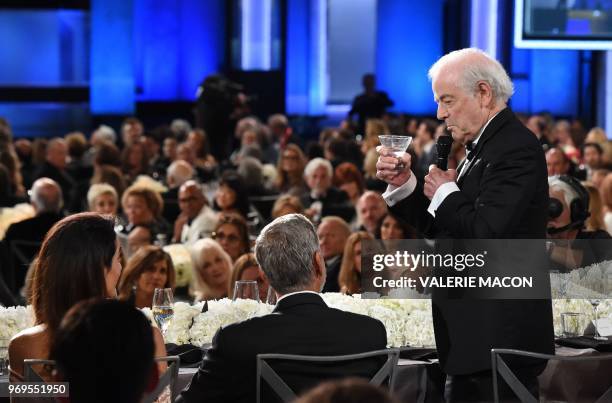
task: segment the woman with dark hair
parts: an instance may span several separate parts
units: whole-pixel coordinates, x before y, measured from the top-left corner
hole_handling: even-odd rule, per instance
[[[23,360],[28,358],[39,359],[46,359],[58,328],[63,317],[70,308],[80,301],[92,298],[117,298],[116,287],[121,274],[122,266],[121,250],[114,229],[114,220],[109,216],[105,216],[95,213],[81,213],[66,217],[54,225],[46,236],[34,264],[33,280],[31,302],[34,313],[36,325],[21,332],[12,339],[9,346],[11,381],[23,380]],[[156,342],[156,356],[162,356],[166,353],[160,331],[154,330]],[[49,379],[50,375],[42,367],[40,375],[45,379]]]
[[[175,288],[175,275],[173,263],[169,254],[159,247],[150,245],[139,247],[135,254],[130,257],[119,282],[119,298],[123,300],[129,300],[138,308],[143,308],[147,307],[151,308],[154,292],[156,288]]]
[[[250,211],[250,207],[247,188],[242,179],[236,171],[225,171],[220,180],[218,191],[215,193],[214,204],[214,209],[223,213],[236,213],[240,214],[246,219]]]
[[[416,232],[414,228],[392,213],[388,211],[381,220],[375,234],[376,239],[389,240],[414,239],[416,236]]]
[[[364,231],[360,231],[352,234],[347,239],[342,257],[342,260],[338,277],[338,281],[342,293],[349,294],[361,293],[361,240],[373,240],[372,236],[368,233]]]
[[[250,242],[247,223],[245,219],[241,215],[233,213],[227,213],[225,214],[220,214],[218,220],[215,230],[212,235],[213,239],[215,239],[229,255],[234,263],[243,253],[248,253],[250,250]]]
[[[154,363],[154,354],[155,346],[150,324],[146,317],[138,310],[126,303],[114,300],[94,300],[81,301],[70,309],[60,324],[51,347],[49,358],[56,361],[57,369],[56,379],[70,384],[70,403],[77,403],[131,403],[141,401],[143,395],[156,375]],[[86,360],[91,356],[94,360]]]

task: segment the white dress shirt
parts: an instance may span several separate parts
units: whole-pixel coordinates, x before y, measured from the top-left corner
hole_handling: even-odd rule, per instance
[[[414,173],[412,171],[409,180],[400,187],[389,185],[386,190],[382,195],[388,206],[392,207],[397,203],[412,194],[412,193],[416,187],[417,183]],[[437,189],[432,198],[427,211],[435,218],[435,212],[449,194],[460,190],[455,182],[448,182],[443,184]],[[482,134],[491,121],[497,116],[497,112],[493,117],[491,117],[481,129],[472,143],[474,148],[475,147]],[[463,165],[462,170],[466,170],[466,164]]]

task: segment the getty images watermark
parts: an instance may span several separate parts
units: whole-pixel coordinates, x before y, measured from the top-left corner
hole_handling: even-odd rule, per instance
[[[607,245],[596,245],[588,242],[578,245],[552,245],[548,240],[445,240],[432,241],[420,240],[383,241],[362,241],[362,259],[361,282],[364,298],[386,297],[399,298],[427,298],[436,293],[443,293],[447,298],[478,299],[547,299],[553,297],[592,298],[596,296],[610,299],[612,255],[608,261],[605,256],[597,257],[593,250],[607,250],[612,252],[612,242],[607,241]],[[572,276],[578,279],[569,281],[575,285],[579,283],[580,296],[573,291],[571,295],[567,295],[568,287],[562,287],[567,281],[558,279]],[[557,248],[554,256],[573,256],[573,264],[554,262],[551,250],[553,246]],[[587,268],[591,273],[591,285],[580,281],[586,277],[578,271]],[[574,258],[580,254],[580,262]]]

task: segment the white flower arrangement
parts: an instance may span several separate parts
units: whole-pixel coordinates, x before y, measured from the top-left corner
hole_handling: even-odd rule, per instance
[[[351,296],[334,293],[321,294],[328,306],[338,309],[368,316],[381,320],[385,326],[387,333],[388,347],[417,346],[425,346],[430,347],[435,345],[431,309],[431,301],[426,299],[361,299],[359,295]],[[192,305],[182,302],[174,303],[174,315],[168,325],[165,336],[166,342],[178,344],[190,344],[201,346],[211,343],[214,335],[219,328],[257,316],[262,316],[273,312],[274,306],[249,300],[232,301],[226,298],[221,300],[207,301],[207,312],[202,312],[204,302]],[[0,339],[9,339],[21,331],[34,325],[34,315],[31,306],[24,306],[4,308],[0,306]],[[553,303],[553,314],[555,334],[561,335],[561,312],[572,312],[583,313],[586,318],[593,319],[593,310],[588,300],[576,299],[555,299]],[[612,299],[601,300],[599,308],[599,318],[612,317]],[[156,326],[151,309],[145,308],[141,310],[154,326]]]
[[[173,244],[163,247],[164,251],[169,254],[173,263],[175,274],[175,283],[177,287],[183,287],[189,285],[192,279],[193,267],[191,256],[187,247],[183,244]]]
[[[3,345],[7,345],[8,341],[18,333],[30,327],[34,326],[34,314],[31,306],[26,307],[20,306],[15,307],[0,307],[0,340],[4,341]],[[7,358],[5,357],[0,357],[1,358]]]

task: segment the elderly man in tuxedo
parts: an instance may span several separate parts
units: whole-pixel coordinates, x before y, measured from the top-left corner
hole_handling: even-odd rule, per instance
[[[547,169],[543,150],[537,138],[523,126],[506,104],[513,91],[513,85],[501,64],[480,50],[471,48],[449,53],[436,62],[429,71],[435,101],[438,105],[437,117],[445,122],[454,140],[468,146],[468,156],[456,169],[444,171],[432,165],[422,184],[418,182],[410,168],[410,154],[404,153],[400,160],[381,147],[376,176],[388,183],[388,188],[383,196],[393,212],[407,221],[428,238],[479,239],[544,239],[546,234],[548,197]],[[452,299],[442,291],[434,291],[432,298],[434,328],[441,366],[447,375],[445,396],[449,402],[492,401],[490,348],[515,348],[545,353],[554,352],[551,300],[484,300]],[[537,375],[542,366],[520,364],[517,369],[520,378],[532,392],[537,393]],[[533,274],[547,279],[547,272]],[[505,398],[513,398],[507,390]]]
[[[256,259],[278,297],[278,302],[272,314],[254,318],[222,328],[214,335],[212,347],[208,350],[198,371],[190,383],[178,398],[176,402],[252,402],[256,400],[256,355],[263,353],[274,353],[329,356],[359,353],[386,348],[386,332],[383,324],[377,319],[329,308],[318,293],[325,282],[326,271],[315,228],[307,218],[298,214],[290,214],[278,218],[264,228],[256,240],[255,251]],[[298,393],[326,378],[351,375],[371,376],[380,366],[376,359],[348,365],[319,368],[308,366],[293,367],[285,376],[285,381]],[[263,401],[277,401],[270,391],[263,390]]]

